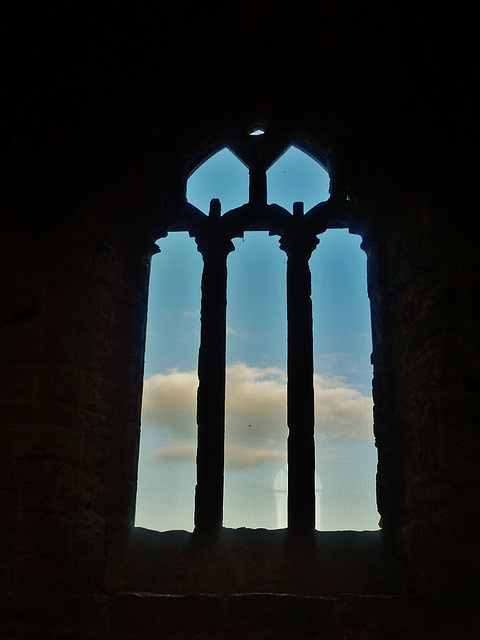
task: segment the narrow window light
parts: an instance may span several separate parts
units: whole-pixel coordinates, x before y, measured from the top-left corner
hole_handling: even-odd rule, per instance
[[[160,243],[161,252],[152,257],[150,278],[142,408],[135,522],[135,526],[159,531],[174,530],[193,531],[196,439],[196,420],[197,364],[199,337],[200,291],[202,260],[194,241],[186,232],[173,232]]]
[[[319,236],[320,242],[310,258],[314,328],[314,360],[315,364],[314,385],[316,412],[315,429],[316,451],[316,471],[322,482],[321,507],[321,530],[378,530],[379,516],[376,507],[376,494],[375,483],[377,456],[374,440],[372,406],[371,325],[366,276],[366,255],[360,248],[360,237],[349,233],[347,229],[330,229]]]
[[[275,477],[287,463],[286,388],[286,282],[284,253],[279,250],[278,239],[263,231],[245,232],[245,241],[235,240],[236,250],[228,256],[226,411],[225,476],[224,525],[230,528],[244,527],[273,529],[286,527],[286,517],[280,517],[276,511],[286,515],[286,495],[275,491]],[[284,504],[276,506],[283,498]]]

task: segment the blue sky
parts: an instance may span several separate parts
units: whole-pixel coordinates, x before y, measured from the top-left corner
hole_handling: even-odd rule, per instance
[[[243,239],[234,239],[235,251],[228,256],[226,439],[224,525],[228,527],[276,528],[285,526],[286,406],[286,255],[279,248],[279,238],[264,232],[248,232]],[[370,354],[371,350],[370,314],[366,290],[366,255],[359,248],[361,239],[345,230],[331,230],[320,236],[320,243],[311,257],[314,343],[316,421],[317,529],[377,529],[378,519],[375,504],[376,451],[373,445]],[[152,259],[145,364],[145,377],[137,500],[136,525],[158,530],[193,529],[196,426],[195,417],[196,377],[200,324],[200,288],[202,261],[194,240],[184,232],[173,232],[157,242],[162,252]],[[267,172],[268,203],[275,202],[290,210],[294,201],[305,201],[305,210],[328,198],[328,174],[309,157],[292,146]],[[220,198],[223,213],[248,201],[248,170],[230,151],[223,150],[204,163],[188,180],[187,199],[206,213],[211,198]]]

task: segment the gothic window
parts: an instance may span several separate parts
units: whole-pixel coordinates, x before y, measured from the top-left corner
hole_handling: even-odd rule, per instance
[[[198,373],[191,364],[182,371],[170,370],[168,378],[170,401],[180,391],[191,414],[183,417],[184,423],[171,426],[178,434],[195,424],[192,409],[196,395],[197,447],[192,448],[192,439],[158,449],[164,463],[165,478],[157,487],[157,491],[168,492],[174,484],[178,493],[178,479],[168,479],[168,456],[189,459],[181,486],[190,488],[176,502],[176,510],[190,513],[197,531],[217,530],[222,526],[256,526],[234,517],[235,483],[246,477],[224,470],[264,461],[275,460],[277,472],[272,478],[274,524],[256,524],[267,528],[288,527],[293,530],[312,530],[321,526],[319,517],[322,483],[315,471],[317,450],[317,467],[322,466],[325,456],[319,459],[315,440],[321,442],[325,434],[315,430],[315,417],[323,425],[322,402],[328,397],[334,405],[349,386],[335,387],[335,377],[322,378],[321,363],[315,363],[320,371],[314,373],[314,340],[312,306],[319,297],[311,291],[310,263],[321,235],[330,226],[347,226],[348,206],[347,199],[327,198],[328,175],[324,172],[323,187],[311,201],[302,202],[316,190],[306,186],[310,180],[319,188],[318,165],[297,147],[279,144],[263,132],[256,132],[217,154],[202,166],[203,171],[222,172],[220,183],[226,187],[223,193],[210,193],[204,188],[210,182],[200,170],[192,175],[190,185],[196,180],[200,186],[195,204],[187,202],[179,206],[164,234],[173,237],[187,250],[198,249],[194,268],[183,274],[182,290],[191,292],[191,339],[198,330],[199,338],[190,353],[198,352]],[[272,336],[266,328],[261,346],[251,347],[255,354],[253,360],[235,357],[236,339],[242,336],[248,341],[248,326],[232,326],[228,314],[235,305],[242,305],[243,285],[231,290],[244,245],[268,234],[271,248],[283,264],[283,303],[286,320],[283,334],[272,337],[285,345],[286,371],[275,362],[261,360]],[[167,377],[147,377],[145,382],[151,386],[144,398],[142,424],[146,422],[155,394],[152,387],[167,384]],[[263,426],[256,424],[249,390],[254,388],[265,406]],[[266,264],[255,274],[253,260],[249,262],[237,279],[245,284],[248,277],[260,280]],[[282,200],[282,190],[289,180],[299,187],[298,202]],[[344,399],[353,403],[356,399],[368,413],[368,393],[360,399],[353,389]],[[137,498],[137,524],[146,526],[138,516],[142,501],[141,480]],[[266,299],[258,299],[258,306],[271,307]],[[169,528],[193,528],[176,524],[174,518]],[[265,289],[258,296],[265,298],[273,292]],[[171,317],[177,330],[182,320]],[[233,169],[242,166],[239,179]],[[171,267],[182,272],[181,263]],[[288,175],[296,164],[297,174]],[[266,193],[275,195],[272,203]],[[268,419],[279,422],[269,426]],[[256,289],[253,282],[246,289]]]

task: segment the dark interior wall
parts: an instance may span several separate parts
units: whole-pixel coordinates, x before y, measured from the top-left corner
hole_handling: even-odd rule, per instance
[[[455,637],[471,638],[478,587],[478,341],[477,328],[478,254],[475,237],[473,72],[475,57],[468,16],[417,3],[411,9],[337,3],[274,13],[244,4],[234,10],[177,3],[149,11],[118,8],[106,3],[92,12],[38,8],[36,16],[10,15],[7,43],[5,142],[3,149],[1,336],[2,576],[3,636],[14,638],[124,638],[221,633],[234,638],[232,628],[275,638],[275,624],[290,637],[313,637],[318,630],[364,638]],[[361,231],[367,249],[373,336],[375,430],[379,449],[378,500],[384,534],[382,539],[322,538],[314,551],[286,555],[279,537],[226,540],[216,550],[196,555],[185,541],[130,530],[134,506],[149,255],[171,207],[184,198],[187,176],[206,155],[256,124],[267,125],[289,140],[300,140],[325,160],[335,185],[347,192],[360,211],[353,222]],[[223,594],[215,601],[135,599],[133,591],[185,594]],[[226,598],[226,594],[292,592],[297,599],[254,602]],[[354,602],[341,593],[357,594]]]

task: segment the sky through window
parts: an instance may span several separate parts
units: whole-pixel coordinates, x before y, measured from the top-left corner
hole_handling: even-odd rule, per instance
[[[228,256],[226,435],[224,526],[279,529],[286,526],[285,491],[286,463],[286,303],[285,282],[286,254],[279,249],[278,237],[262,232],[246,232],[244,239],[234,239],[235,251]],[[375,494],[376,451],[373,445],[370,354],[371,338],[369,309],[366,291],[366,257],[359,247],[361,239],[345,230],[330,230],[323,234],[311,258],[314,341],[316,425],[317,529],[330,530],[378,528]],[[158,242],[162,252],[152,259],[149,302],[142,425],[135,525],[158,530],[193,529],[196,438],[195,412],[200,318],[200,288],[202,261],[194,240],[185,232],[173,232]],[[268,199],[290,210],[294,201],[305,201],[305,211],[328,197],[328,174],[307,155],[292,147],[267,171]],[[190,202],[207,213],[210,199],[220,197],[223,213],[248,201],[248,170],[229,150],[222,150],[201,166],[189,179],[187,197]]]

